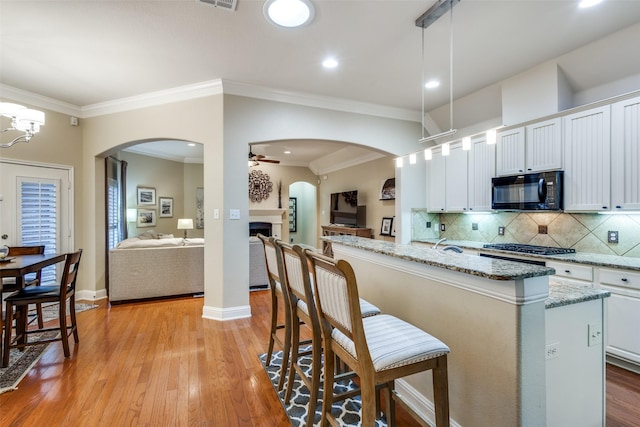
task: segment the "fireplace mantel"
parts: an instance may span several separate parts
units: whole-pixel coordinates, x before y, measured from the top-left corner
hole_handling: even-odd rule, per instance
[[[282,238],[282,229],[283,219],[287,210],[281,209],[249,209],[249,222],[268,222],[272,224],[272,233],[273,237],[280,239]]]

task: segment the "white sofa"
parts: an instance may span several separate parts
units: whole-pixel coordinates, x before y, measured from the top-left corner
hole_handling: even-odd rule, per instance
[[[256,290],[259,289],[263,289],[269,286],[268,278],[267,274],[263,243],[257,236],[251,236],[249,239],[250,263],[250,276],[249,283],[250,289]]]
[[[122,241],[118,246],[109,252],[109,300],[114,302],[200,293],[204,292],[204,239],[189,239],[175,238],[167,236],[167,238],[140,238],[136,237]]]

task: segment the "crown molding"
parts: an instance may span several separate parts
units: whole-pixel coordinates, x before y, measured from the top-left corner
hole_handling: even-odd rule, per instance
[[[215,95],[227,94],[298,105],[387,118],[417,122],[421,121],[420,112],[412,110],[385,106],[340,98],[281,90],[229,80],[216,79],[214,80],[157,91],[135,96],[82,106],[77,106],[13,87],[0,84],[0,91],[2,97],[31,105],[81,118],[87,118],[127,111]]]
[[[161,105],[209,96],[222,94],[222,81],[219,79],[210,81],[202,82],[149,93],[85,106],[82,106],[83,118],[94,117],[109,114],[134,110],[149,107]]]
[[[224,93],[234,95],[299,105],[326,109],[381,117],[401,120],[421,122],[421,112],[412,110],[391,107],[339,98],[330,97],[319,95],[288,91],[260,86],[229,80],[223,80]]]
[[[385,155],[380,153],[372,152],[368,154],[363,156],[359,156],[349,160],[342,162],[333,164],[329,167],[324,168],[316,166],[315,161],[311,162],[308,167],[315,175],[321,175],[330,173],[375,160],[385,157]]]
[[[31,106],[77,117],[82,117],[82,111],[81,107],[68,103],[13,87],[8,85],[0,84],[0,92],[3,98],[10,99],[20,103],[27,104]]]

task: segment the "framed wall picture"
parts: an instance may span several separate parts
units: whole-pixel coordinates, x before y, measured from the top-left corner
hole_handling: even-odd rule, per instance
[[[381,225],[381,228],[380,235],[385,236],[391,236],[392,229],[393,225],[393,217],[383,217]]]
[[[196,208],[195,229],[204,229],[204,187],[196,187]]]
[[[380,193],[380,200],[395,200],[395,178],[388,178],[390,179],[383,180]]]
[[[295,197],[290,197],[289,200],[289,231],[292,232],[297,232],[297,198]]]
[[[156,225],[156,209],[137,209],[137,227],[152,227]]]
[[[173,217],[173,198],[171,197],[159,197],[159,217],[166,217],[168,218]]]
[[[149,187],[137,187],[137,205],[141,206],[150,205],[156,205],[156,192],[155,188]]]

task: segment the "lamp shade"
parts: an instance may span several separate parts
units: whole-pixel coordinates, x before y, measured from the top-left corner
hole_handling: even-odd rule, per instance
[[[137,213],[136,209],[132,208],[128,208],[130,209],[126,209],[126,214],[127,222],[136,222],[137,214]]]
[[[193,219],[189,218],[185,219],[178,219],[178,222],[177,229],[193,229]]]

